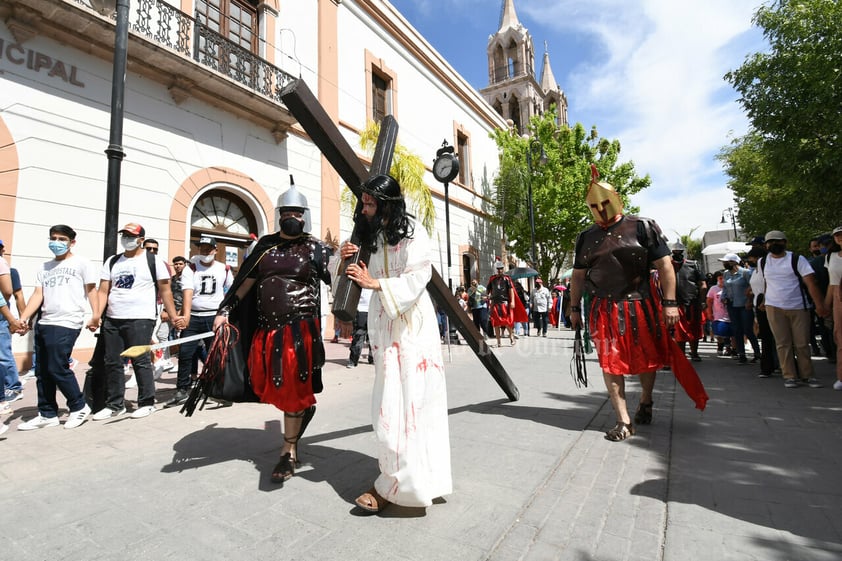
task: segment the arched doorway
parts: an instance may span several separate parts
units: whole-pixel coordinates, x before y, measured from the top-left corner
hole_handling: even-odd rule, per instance
[[[200,196],[193,208],[190,220],[190,241],[189,245],[191,257],[197,253],[196,243],[201,235],[207,234],[217,239],[217,260],[230,265],[235,272],[243,261],[245,252],[252,241],[251,234],[257,234],[258,230],[256,217],[247,204],[235,194],[219,188],[207,191]]]

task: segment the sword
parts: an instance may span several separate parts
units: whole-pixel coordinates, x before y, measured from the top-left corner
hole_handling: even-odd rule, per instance
[[[138,345],[127,348],[120,355],[121,357],[134,358],[149,352],[188,342],[207,338],[213,336],[215,332],[211,331],[203,333],[155,344],[145,345]]]

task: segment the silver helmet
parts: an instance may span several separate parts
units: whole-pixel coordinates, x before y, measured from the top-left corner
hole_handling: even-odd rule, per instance
[[[670,245],[670,250],[673,252],[683,252],[687,249],[686,248],[680,241],[677,241],[671,244]]]
[[[279,222],[281,212],[288,210],[298,210],[303,211],[304,229],[304,233],[310,233],[312,228],[311,214],[306,197],[298,191],[294,183],[293,175],[290,175],[290,188],[278,197],[276,209],[277,213],[276,222]]]

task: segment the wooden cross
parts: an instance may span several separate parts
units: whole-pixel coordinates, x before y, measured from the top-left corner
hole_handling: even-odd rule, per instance
[[[389,172],[397,131],[397,124],[392,116],[387,116],[381,124],[381,130],[370,172],[365,168],[329,116],[303,80],[299,79],[287,85],[281,92],[282,101],[332,166],[358,198],[361,194],[360,187],[369,176]],[[433,266],[432,275],[427,290],[437,305],[446,312],[450,320],[510,400],[516,402],[519,398],[519,391],[487,344],[483,337],[461,308],[437,270]],[[337,282],[355,284],[344,275]]]

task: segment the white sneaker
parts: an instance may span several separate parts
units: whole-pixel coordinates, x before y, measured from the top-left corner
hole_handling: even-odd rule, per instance
[[[132,371],[131,377],[125,384],[125,388],[129,389],[137,387],[137,382],[136,377]]]
[[[34,418],[22,423],[18,425],[17,430],[22,431],[29,431],[44,428],[57,426],[60,424],[58,417],[53,417],[49,418],[45,417],[39,415]]]
[[[175,366],[171,359],[164,359],[158,362],[161,364],[164,371],[169,371],[174,370]]]
[[[86,421],[91,412],[90,407],[86,404],[83,409],[70,413],[64,425],[64,429],[72,429],[76,428],[82,424]]]
[[[842,391],[842,381],[836,380],[833,385],[833,389],[838,391]]]
[[[128,376],[133,374],[133,367],[130,363],[126,363],[124,366],[124,376]]]
[[[115,411],[107,407],[105,407],[92,415],[91,420],[98,421],[105,420],[116,417],[120,416],[126,413],[126,409],[125,408]]]
[[[9,404],[5,402],[0,402],[0,415],[5,415],[10,414],[14,411],[13,410]]]
[[[133,419],[138,419],[142,418],[147,417],[156,411],[154,404],[149,406],[144,406],[137,409],[129,416]]]
[[[0,424],[0,435],[4,434],[9,428],[9,425],[4,424]]]
[[[162,376],[165,369],[162,363],[164,361],[160,361],[154,365],[153,370],[153,380],[159,380]]]
[[[35,368],[31,368],[19,378],[21,382],[28,381],[34,379],[35,379],[36,375]]]

